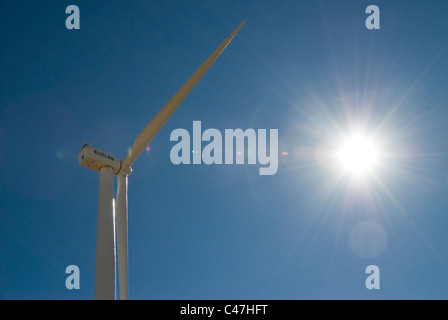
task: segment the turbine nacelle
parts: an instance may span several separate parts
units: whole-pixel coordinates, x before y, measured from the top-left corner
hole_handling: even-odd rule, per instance
[[[95,172],[99,172],[101,168],[107,166],[112,168],[115,175],[128,175],[132,173],[132,169],[128,167],[120,160],[116,157],[109,154],[101,150],[87,144],[82,147],[78,157],[79,164]]]

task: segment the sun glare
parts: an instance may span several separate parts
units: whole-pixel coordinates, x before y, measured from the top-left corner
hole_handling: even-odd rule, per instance
[[[337,157],[340,163],[345,170],[356,176],[364,176],[369,173],[371,173],[373,169],[377,164],[379,156],[377,147],[374,141],[364,136],[357,134],[347,139],[343,144],[337,153]]]

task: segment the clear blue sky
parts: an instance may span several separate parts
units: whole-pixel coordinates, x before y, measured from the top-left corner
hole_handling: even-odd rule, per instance
[[[15,1],[0,2],[0,167],[0,299],[93,299],[98,174],[79,166],[76,156],[86,142],[123,159],[136,136],[202,62],[246,18],[247,23],[151,143],[151,149],[136,160],[129,181],[129,299],[448,299],[448,2],[435,0],[253,1],[82,1]],[[170,133],[178,127],[191,131],[193,120],[201,120],[204,129],[279,129],[279,141],[280,163],[277,175],[260,177],[257,165],[173,165],[170,160]],[[327,146],[361,122],[367,131],[379,134],[387,155],[373,176],[360,186],[320,159]],[[365,289],[365,267],[376,264],[381,270],[381,290]],[[81,270],[81,290],[65,289],[65,267],[74,264]],[[67,30],[65,8],[72,3],[81,8],[81,30]],[[381,9],[381,30],[367,30],[365,8],[372,3]]]

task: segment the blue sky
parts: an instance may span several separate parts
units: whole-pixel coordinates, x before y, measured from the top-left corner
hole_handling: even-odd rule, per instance
[[[247,23],[150,144],[150,151],[139,156],[129,178],[129,299],[448,299],[448,215],[448,30],[446,1],[373,0],[315,1],[107,1],[18,1],[1,1],[0,94],[0,240],[0,299],[93,299],[98,174],[79,166],[76,156],[86,142],[123,159],[136,136],[206,58],[246,18]],[[279,154],[279,171],[273,176],[259,176],[258,165],[172,165],[170,133],[179,127],[192,131],[193,120],[201,120],[203,129],[279,129]],[[341,172],[340,168],[322,158],[355,126],[380,137],[385,158],[372,175],[361,184]],[[80,290],[65,289],[65,267],[75,264],[81,269]],[[66,6],[76,4],[81,12],[81,30],[66,30]],[[381,30],[367,30],[365,8],[374,3],[381,11]],[[381,290],[366,290],[366,266],[377,265],[381,271]]]

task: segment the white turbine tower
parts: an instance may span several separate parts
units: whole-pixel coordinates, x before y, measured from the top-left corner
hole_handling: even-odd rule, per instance
[[[137,137],[129,153],[123,161],[105,152],[85,144],[78,155],[79,164],[99,173],[99,188],[95,272],[95,299],[103,300],[108,299],[116,299],[116,252],[118,256],[118,261],[120,292],[120,299],[128,300],[128,258],[127,195],[127,177],[132,171],[131,166],[136,159],[177,108],[192,89],[230,42],[245,22],[244,20],[238,27],[211,55],[196,71],[150,122]],[[117,196],[116,205],[114,202],[114,175],[117,175]]]

